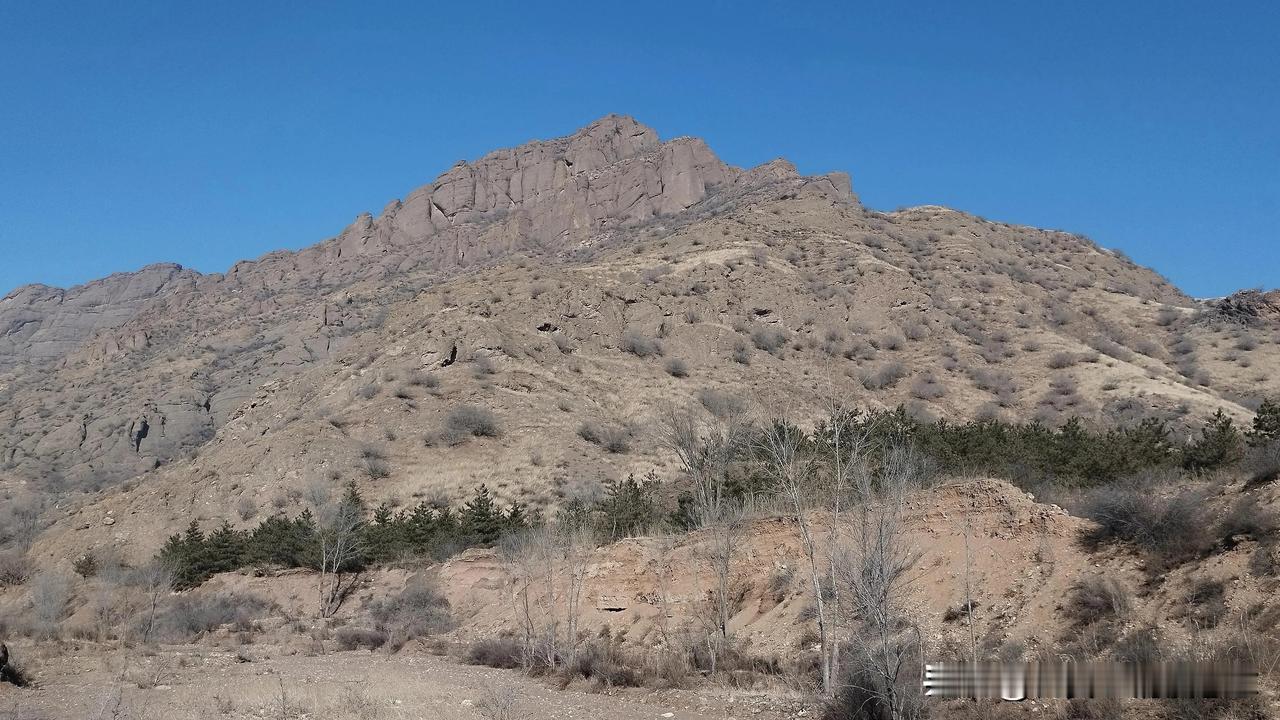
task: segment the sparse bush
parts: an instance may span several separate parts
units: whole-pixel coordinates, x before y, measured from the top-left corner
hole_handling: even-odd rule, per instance
[[[1217,535],[1225,547],[1233,548],[1241,538],[1262,540],[1276,531],[1280,526],[1275,511],[1261,506],[1253,498],[1241,497],[1226,514],[1219,525]]]
[[[743,365],[749,365],[751,362],[751,352],[747,344],[740,339],[736,339],[730,354],[733,361]]]
[[[1133,482],[1096,489],[1086,498],[1080,513],[1098,524],[1086,534],[1086,540],[1096,544],[1117,540],[1131,543],[1168,562],[1181,562],[1202,552],[1209,546],[1209,524],[1203,498],[1197,494],[1187,492],[1171,498],[1160,498],[1152,492],[1153,488]]]
[[[631,431],[624,426],[608,424],[595,421],[585,421],[579,427],[577,433],[583,439],[604,449],[610,453],[621,454],[629,451],[632,437]]]
[[[371,400],[379,394],[380,390],[379,386],[373,383],[369,383],[356,389],[355,393],[358,398],[365,400]]]
[[[923,400],[933,400],[942,397],[945,393],[945,389],[942,383],[931,373],[925,373],[917,378],[912,384],[911,389],[911,393],[913,397]]]
[[[759,350],[773,354],[785,345],[788,337],[786,332],[779,328],[767,327],[757,327],[751,331],[751,339],[754,346]]]
[[[1052,354],[1047,362],[1050,369],[1063,369],[1071,367],[1077,364],[1078,360],[1077,356],[1071,352],[1060,351]]]
[[[388,642],[387,633],[374,629],[345,626],[336,630],[335,639],[343,650],[355,650],[363,647],[373,651],[382,647]]]
[[[486,355],[477,355],[471,360],[473,375],[478,378],[495,374],[496,368],[491,358]]]
[[[502,434],[497,419],[492,412],[486,409],[471,405],[462,405],[452,409],[446,417],[444,426],[447,433],[456,437],[497,437]]]
[[[32,569],[31,564],[24,553],[17,550],[0,552],[0,588],[25,584],[31,575]]]
[[[232,630],[245,631],[252,629],[255,620],[273,611],[275,607],[274,603],[252,593],[223,592],[215,594],[183,594],[172,598],[165,609],[156,617],[152,636],[158,639],[171,642],[186,642],[225,626],[231,626]]]
[[[34,628],[37,635],[44,637],[51,637],[57,634],[58,626],[66,615],[71,595],[71,587],[69,578],[57,571],[44,571],[35,576],[31,582],[30,595],[32,614],[38,625]]]
[[[518,720],[518,696],[512,687],[503,685],[499,686],[490,685],[486,687],[483,695],[475,704],[479,713],[487,720]]]
[[[433,374],[414,369],[408,376],[406,380],[407,384],[411,386],[433,389],[438,388],[440,383],[438,378]]]
[[[620,346],[623,351],[641,358],[645,358],[662,355],[663,351],[661,345],[658,341],[647,336],[634,329],[628,329],[623,333]]]
[[[1115,579],[1107,576],[1090,576],[1074,582],[1064,609],[1065,615],[1079,628],[1097,623],[1120,619],[1126,616],[1132,609],[1132,597],[1128,590]]]
[[[890,362],[873,371],[863,372],[860,379],[864,387],[869,390],[878,390],[895,386],[899,380],[907,374],[906,366],[900,362]]]
[[[1251,486],[1256,486],[1280,480],[1280,440],[1271,440],[1266,442],[1253,445],[1246,451],[1244,460],[1242,464]]]
[[[673,377],[680,378],[684,378],[688,376],[689,372],[688,365],[684,360],[677,358],[670,358],[664,364],[664,368],[667,373]]]
[[[904,335],[909,340],[916,341],[921,340],[929,336],[929,330],[925,325],[918,323],[908,324],[904,329]]]
[[[707,411],[717,418],[723,419],[744,414],[747,409],[747,403],[740,397],[725,391],[708,388],[700,391],[697,396],[698,400]]]
[[[1187,618],[1199,628],[1209,628],[1216,627],[1227,611],[1225,599],[1225,586],[1222,581],[1205,578],[1195,582],[1188,593],[1187,602],[1190,607],[1187,610]]]
[[[410,581],[400,593],[382,602],[374,604],[371,611],[377,629],[387,634],[390,650],[395,651],[411,640],[447,631],[452,628],[453,622],[449,602],[439,591],[434,583],[424,579],[415,579]]]
[[[522,667],[524,654],[520,642],[513,638],[507,637],[488,638],[475,641],[467,648],[466,661],[470,664],[505,669],[513,669]]]
[[[1258,545],[1250,557],[1249,566],[1250,572],[1253,576],[1262,578],[1280,576],[1280,546],[1275,541],[1269,540]]]

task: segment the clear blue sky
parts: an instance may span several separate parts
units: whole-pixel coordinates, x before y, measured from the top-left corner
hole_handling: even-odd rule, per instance
[[[205,271],[223,271],[235,260],[332,237],[361,211],[376,211],[461,160],[529,139],[565,134],[607,112],[630,113],[667,136],[700,135],[727,161],[744,167],[784,155],[808,173],[847,169],[865,202],[876,209],[936,202],[1001,220],[1079,231],[1155,267],[1195,296],[1280,283],[1280,2],[1100,2],[567,3],[533,2],[46,2],[0,3],[0,294],[28,281],[65,285],[159,261],[173,261]]]

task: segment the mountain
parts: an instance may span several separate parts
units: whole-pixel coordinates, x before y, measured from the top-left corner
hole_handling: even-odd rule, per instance
[[[1189,430],[1217,408],[1245,420],[1257,398],[1280,391],[1277,323],[1267,295],[1247,294],[1212,302],[1195,301],[1155,273],[1076,234],[998,223],[935,205],[880,212],[863,207],[844,173],[805,177],[783,159],[745,170],[725,165],[700,139],[667,139],[629,117],[607,116],[564,138],[532,142],[456,165],[432,182],[312,247],[238,263],[225,274],[203,274],[159,264],[66,290],[31,285],[0,300],[0,488],[9,493],[72,495],[48,552],[111,540],[143,553],[191,518],[234,518],[242,505],[294,502],[308,484],[329,478],[358,479],[374,500],[458,494],[483,481],[504,497],[547,508],[600,479],[673,467],[646,430],[664,403],[747,401],[809,417],[833,398],[873,408],[905,404],[912,413],[953,418],[987,415],[1055,424],[1072,415],[1105,423],[1156,413]],[[458,410],[491,414],[496,433],[463,442],[456,429]]]

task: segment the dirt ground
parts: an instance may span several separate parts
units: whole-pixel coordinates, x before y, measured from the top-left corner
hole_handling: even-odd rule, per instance
[[[713,689],[595,693],[574,687],[559,690],[516,672],[464,665],[443,657],[421,655],[393,657],[356,651],[316,656],[264,657],[252,646],[235,651],[193,647],[168,649],[148,657],[121,654],[69,654],[32,663],[35,683],[23,689],[0,684],[0,720],[169,720],[275,718],[327,720],[399,720],[403,719],[476,720],[544,720],[578,718],[601,720],[702,720],[750,717],[772,720],[816,715],[799,701],[760,693]],[[493,714],[485,703],[505,697],[515,698],[509,715]]]

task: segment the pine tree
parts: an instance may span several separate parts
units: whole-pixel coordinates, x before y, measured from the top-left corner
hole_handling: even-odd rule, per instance
[[[1265,399],[1257,409],[1251,428],[1248,434],[1250,444],[1262,444],[1268,441],[1280,439],[1280,404],[1269,399]]]
[[[183,536],[175,535],[169,538],[161,552],[160,558],[174,575],[174,584],[176,589],[184,589],[197,586],[211,575],[205,537],[196,520],[192,520]]]
[[[211,575],[216,573],[233,571],[242,567],[245,559],[245,538],[231,526],[229,522],[224,520],[222,524],[209,536],[205,544],[208,559],[207,572]]]
[[[477,489],[472,499],[466,503],[462,511],[461,528],[465,537],[470,544],[481,546],[492,546],[499,538],[503,530],[504,520],[502,513],[485,485],[481,484]]]
[[[1187,469],[1197,472],[1212,470],[1234,462],[1240,458],[1242,450],[1242,435],[1234,426],[1232,419],[1219,408],[1202,430],[1199,438],[1185,448],[1183,463]]]

